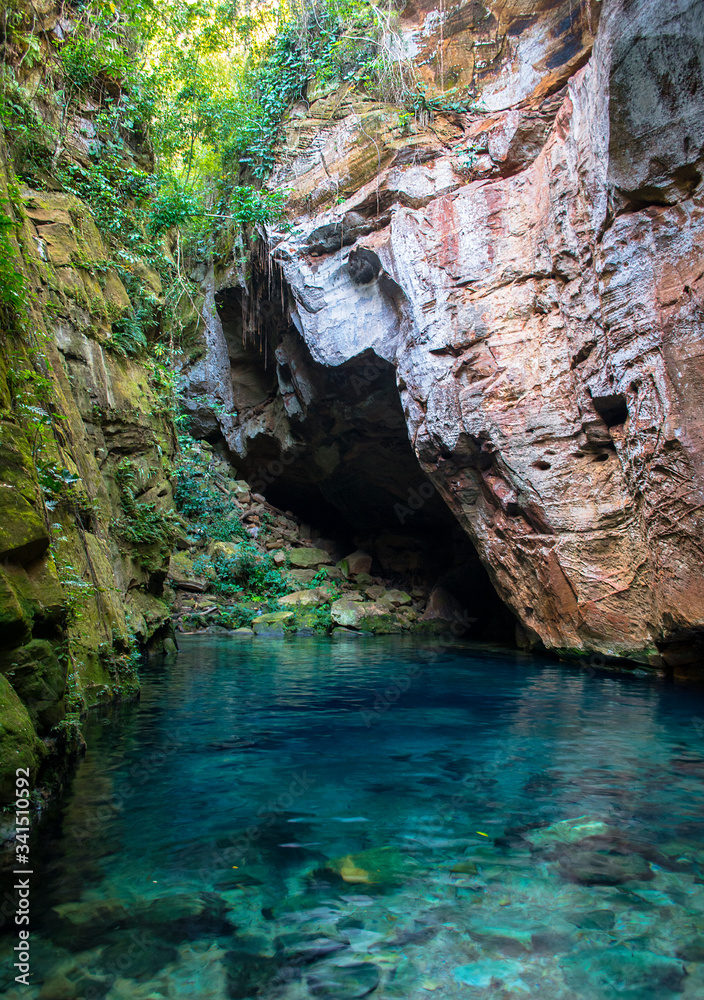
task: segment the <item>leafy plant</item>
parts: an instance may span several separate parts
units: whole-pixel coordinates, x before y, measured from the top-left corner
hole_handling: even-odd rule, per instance
[[[227,490],[219,481],[219,474],[211,470],[209,462],[195,441],[186,434],[179,437],[181,455],[175,470],[174,498],[177,508],[190,522],[189,533],[199,539],[211,541],[230,541],[249,538],[239,516],[239,508]]]
[[[11,237],[15,230],[15,222],[3,211],[9,200],[0,197],[0,319],[4,320],[4,325],[15,327],[24,321],[28,305],[24,277],[19,265],[19,260],[16,248]]]
[[[123,510],[122,516],[113,522],[113,528],[128,542],[138,545],[147,545],[158,544],[166,548],[172,544],[180,533],[182,526],[177,514],[172,509],[163,509],[155,503],[140,502],[136,497],[137,469],[127,460],[123,460],[118,466],[116,472],[116,480],[120,490],[120,499]]]
[[[331,630],[333,624],[330,604],[325,604],[306,612],[306,625],[311,628],[317,633],[326,634]]]
[[[40,458],[36,463],[38,481],[44,495],[44,501],[47,509],[54,510],[62,498],[68,497],[72,495],[74,485],[80,481],[80,477],[56,462]]]

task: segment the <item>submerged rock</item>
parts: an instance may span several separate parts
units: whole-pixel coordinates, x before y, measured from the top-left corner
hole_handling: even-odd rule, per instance
[[[584,885],[616,886],[632,881],[651,881],[654,877],[654,873],[645,859],[637,854],[623,854],[615,852],[582,850],[576,850],[561,857],[559,865],[561,874],[570,881]]]
[[[120,899],[102,899],[74,902],[67,902],[54,907],[46,920],[53,941],[75,951],[87,947],[101,939],[106,932],[116,929],[130,926],[133,921],[131,911]]]
[[[327,998],[327,1000],[355,1000],[366,996],[376,990],[380,981],[380,972],[372,963],[360,963],[351,965],[331,966],[311,973],[306,980],[309,991],[315,997]]]
[[[384,886],[401,885],[416,869],[415,863],[396,848],[388,846],[370,849],[329,861],[326,866],[327,869],[338,874],[346,883]]]
[[[114,942],[103,949],[100,960],[100,965],[106,973],[138,980],[151,979],[178,956],[177,948],[163,941],[154,933],[147,931],[133,932],[119,936]]]
[[[617,1000],[621,998],[640,1000],[649,997],[665,1000],[681,992],[686,971],[681,961],[648,951],[632,950],[622,946],[607,948],[587,949],[564,956],[561,962],[566,983],[579,994],[580,1000]]]
[[[535,830],[525,835],[525,839],[536,847],[553,844],[565,844],[576,843],[588,837],[602,835],[608,835],[613,829],[600,820],[590,819],[584,815],[578,818],[561,821],[541,829]]]

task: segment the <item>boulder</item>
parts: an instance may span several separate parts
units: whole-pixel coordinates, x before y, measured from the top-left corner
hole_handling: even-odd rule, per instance
[[[332,620],[335,624],[348,627],[356,627],[359,623],[363,615],[362,608],[366,605],[358,599],[354,600],[346,596],[334,602],[331,607],[331,614]]]
[[[358,628],[376,634],[391,634],[401,632],[402,626],[392,613],[389,605],[375,602],[366,602],[353,595],[346,595],[331,605],[331,615],[333,622],[337,625]]]
[[[104,939],[105,935],[111,931],[131,926],[133,918],[129,909],[121,900],[113,898],[65,902],[56,906],[48,913],[47,924],[53,941],[74,951],[78,947],[90,947]]]
[[[402,621],[395,615],[393,606],[387,603],[377,602],[366,602],[358,606],[362,607],[362,613],[358,621],[358,626],[364,630],[378,635],[399,633],[403,631]]]
[[[346,882],[351,884],[376,885],[390,887],[402,885],[417,868],[416,862],[396,848],[391,846],[369,848],[359,853],[351,854],[327,861],[326,869],[337,874]]]
[[[220,560],[227,560],[237,556],[240,551],[240,543],[225,541],[213,541],[207,546],[206,553],[212,562]]]
[[[356,550],[347,556],[337,564],[345,576],[356,575],[360,573],[370,573],[372,562],[372,556],[362,550]]]
[[[200,575],[195,572],[193,559],[184,552],[180,551],[172,554],[167,575],[168,579],[175,588],[190,591],[203,593],[209,588],[210,582],[204,575]]]
[[[437,585],[432,590],[426,610],[422,617],[422,621],[438,621],[466,628],[474,619],[469,618],[466,610],[454,596],[441,585]]]
[[[278,636],[284,634],[285,626],[291,624],[295,619],[295,615],[293,611],[285,611],[272,612],[255,617],[252,622],[252,625],[255,635],[269,635]]]
[[[575,950],[562,958],[561,963],[567,985],[577,992],[581,1000],[602,1000],[613,997],[638,997],[651,996],[665,999],[681,992],[686,971],[682,961],[621,943],[607,947]]]
[[[315,547],[304,547],[292,549],[290,553],[290,562],[292,567],[299,568],[310,568],[332,563],[332,559],[329,553],[322,549]]]
[[[322,964],[316,966],[315,971],[307,976],[306,982],[310,995],[321,1000],[357,1000],[373,993],[377,988],[381,979],[379,969],[370,962],[351,964],[336,964],[331,962],[326,965]]]
[[[287,576],[294,584],[305,585],[311,583],[316,575],[317,571],[316,569],[307,569],[296,568],[289,570]]]
[[[279,598],[279,603],[286,606],[307,607],[316,607],[325,603],[329,600],[329,596],[323,588],[312,588],[314,589],[296,591],[283,597]]]
[[[229,485],[229,490],[239,502],[246,504],[250,502],[251,496],[250,490],[248,484],[242,480],[236,480]]]
[[[366,589],[368,596],[372,597],[371,591],[381,590],[372,600],[395,606],[411,605],[412,601],[411,597],[407,592],[396,589],[386,590],[372,586]]]
[[[326,577],[331,580],[336,580],[338,581],[344,579],[343,573],[338,566],[326,566],[322,568],[324,572]]]
[[[633,881],[650,881],[656,876],[644,857],[636,853],[629,854],[611,850],[606,851],[588,850],[577,848],[560,859],[560,872],[565,879],[580,885],[597,886],[617,886]]]
[[[524,836],[532,845],[538,847],[555,844],[569,844],[578,842],[592,836],[605,836],[612,832],[612,828],[600,820],[583,816],[572,819],[564,820],[530,832]]]

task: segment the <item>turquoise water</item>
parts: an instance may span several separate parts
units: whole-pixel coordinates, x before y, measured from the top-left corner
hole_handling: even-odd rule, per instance
[[[633,676],[599,675],[525,656],[397,638],[336,641],[327,639],[255,640],[204,636],[185,638],[178,660],[146,672],[141,702],[88,721],[89,748],[63,804],[47,817],[33,847],[32,989],[1,982],[8,998],[149,998],[303,1000],[307,998],[476,998],[562,1000],[704,998],[704,695]]]

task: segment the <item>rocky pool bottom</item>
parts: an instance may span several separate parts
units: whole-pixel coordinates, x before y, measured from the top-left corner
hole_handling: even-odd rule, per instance
[[[692,1000],[704,996],[704,694],[637,677],[593,674],[521,654],[400,637],[365,639],[299,638],[246,643],[225,637],[185,637],[177,662],[154,667],[144,676],[141,702],[89,720],[89,749],[62,804],[53,808],[33,837],[31,988],[13,984],[10,953],[16,937],[3,938],[3,995],[9,999],[92,1000],[358,998],[539,998],[543,1000]]]

